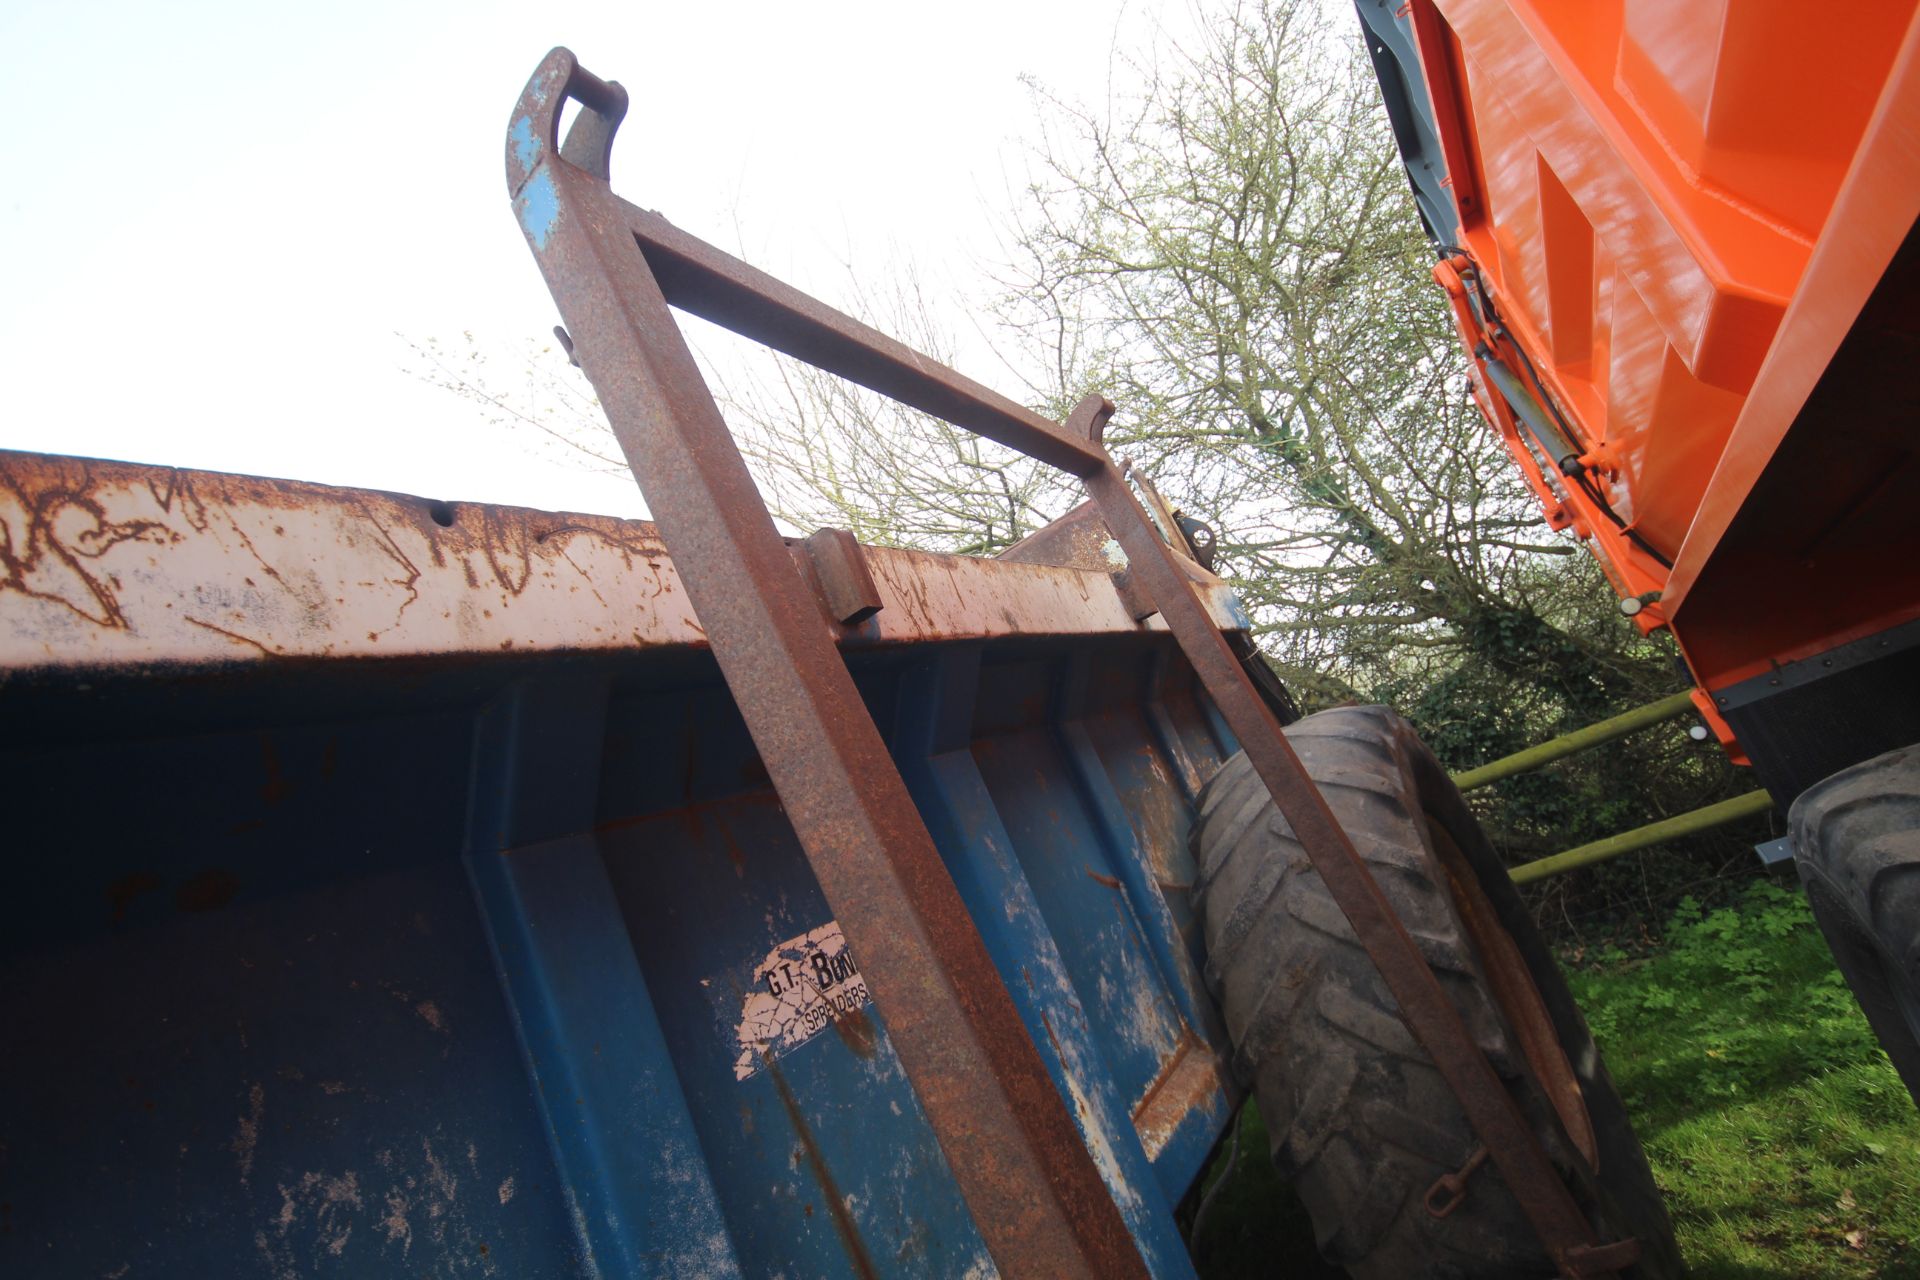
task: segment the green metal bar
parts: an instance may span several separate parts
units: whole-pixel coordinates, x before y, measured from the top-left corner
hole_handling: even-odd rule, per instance
[[[1454,776],[1453,782],[1463,792],[1536,769],[1551,762],[1588,749],[1680,715],[1693,708],[1691,691],[1683,691]]]
[[[1646,847],[1711,829],[1747,817],[1766,812],[1774,806],[1768,791],[1756,790],[1737,797],[1637,828],[1511,869],[1510,874],[1515,884],[1523,884],[1591,865]]]

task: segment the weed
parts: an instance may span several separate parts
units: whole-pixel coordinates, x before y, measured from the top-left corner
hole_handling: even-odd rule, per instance
[[[1817,1278],[1920,1277],[1920,1117],[1840,978],[1800,892],[1762,881],[1734,904],[1709,911],[1684,900],[1674,915],[1664,948],[1640,961],[1609,953],[1568,975],[1642,1137],[1697,1280],[1813,1280]]]

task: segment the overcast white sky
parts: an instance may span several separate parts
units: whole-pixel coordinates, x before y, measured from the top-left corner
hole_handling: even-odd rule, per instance
[[[632,486],[539,460],[527,441],[485,423],[471,406],[406,374],[403,335],[476,338],[504,350],[549,331],[555,310],[509,211],[501,160],[507,116],[528,74],[551,45],[569,44],[589,69],[628,86],[634,105],[614,151],[614,183],[625,196],[831,300],[846,292],[846,268],[915,262],[936,288],[964,289],[978,260],[990,257],[1005,173],[1017,173],[1032,114],[1023,72],[1079,100],[1104,101],[1114,32],[1142,30],[1166,4],[1145,0],[1060,5],[984,0],[962,6],[897,4],[407,3],[102,3],[12,0],[0,5],[0,101],[6,181],[0,201],[0,447],[170,463],[486,501],[631,514],[641,509]]]

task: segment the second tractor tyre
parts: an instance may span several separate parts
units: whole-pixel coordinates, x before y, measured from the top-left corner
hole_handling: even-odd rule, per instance
[[[1789,822],[1797,866],[1817,921],[1849,986],[1910,1094],[1920,1103],[1920,744],[1886,754],[1848,768],[1806,790],[1792,805]]]
[[[1403,1021],[1383,980],[1244,755],[1236,755],[1206,787],[1193,837],[1208,982],[1221,1005],[1235,1050],[1234,1073],[1255,1094],[1270,1135],[1272,1159],[1308,1209],[1322,1254],[1360,1280],[1543,1278],[1556,1271],[1492,1162],[1472,1162],[1478,1142],[1453,1094]],[[1684,1275],[1667,1214],[1632,1127],[1568,989],[1513,885],[1444,771],[1402,719],[1383,707],[1354,707],[1322,712],[1285,728],[1286,735],[1474,1036],[1524,1111],[1605,1242],[1631,1236],[1641,1240],[1641,1260],[1622,1274],[1646,1280]],[[1467,1168],[1464,1196],[1445,1214],[1433,1212],[1436,1183]]]

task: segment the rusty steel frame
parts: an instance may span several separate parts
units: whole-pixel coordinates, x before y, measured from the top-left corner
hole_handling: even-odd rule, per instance
[[[1008,1275],[1143,1277],[1147,1267],[1023,1024],[837,651],[830,626],[780,538],[669,308],[684,310],[1080,477],[1128,559],[1130,573],[1174,636],[1391,989],[1408,1026],[1436,1063],[1488,1153],[1564,1276],[1603,1276],[1632,1259],[1634,1241],[1603,1244],[1293,751],[1178,562],[1101,443],[1112,404],[1090,396],[1061,425],[1036,414],[615,197],[608,183],[610,145],[628,104],[624,89],[588,74],[567,49],[554,49],[534,72],[510,122],[505,165],[516,213],[572,337],[574,355],[596,389],[812,868],[857,953],[894,1045],[995,1263]],[[569,98],[583,107],[561,148],[559,118]]]

